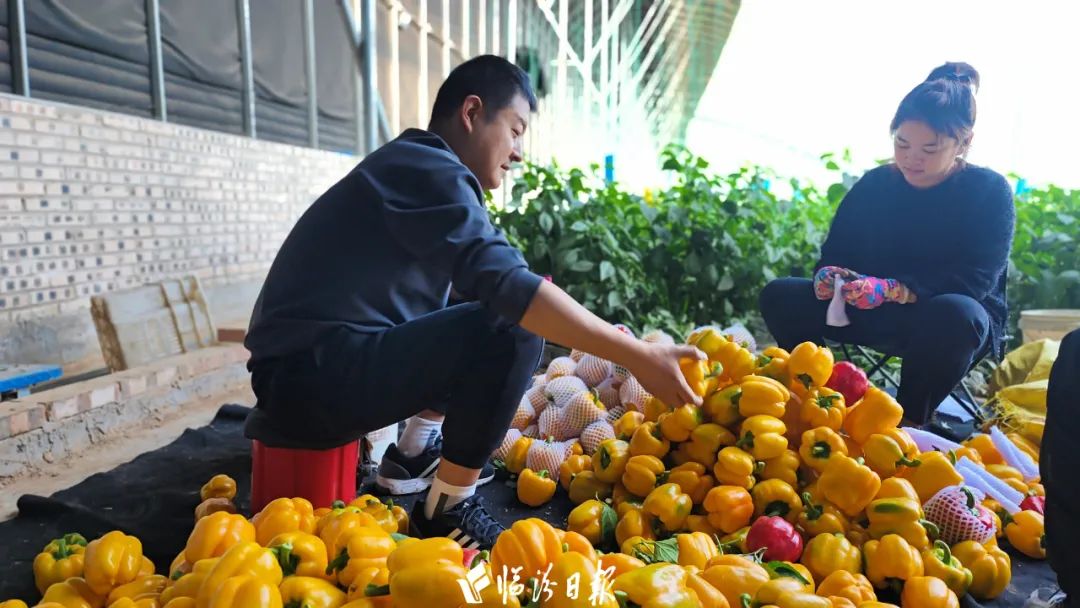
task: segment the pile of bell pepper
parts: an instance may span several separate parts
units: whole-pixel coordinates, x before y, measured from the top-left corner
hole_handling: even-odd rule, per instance
[[[872,385],[858,368],[847,362],[836,363],[830,350],[807,342],[788,352],[773,346],[757,356],[709,327],[687,338],[707,354],[709,361],[683,363],[683,373],[702,399],[702,406],[665,404],[651,398],[640,411],[632,409],[615,422],[616,438],[603,442],[591,459],[580,457],[563,469],[560,479],[576,507],[567,519],[567,529],[581,534],[600,550],[618,552],[650,565],[682,565],[686,580],[705,583],[690,588],[706,606],[857,606],[884,596],[898,598],[903,606],[954,606],[965,593],[983,601],[1000,595],[1011,579],[1011,557],[996,543],[1000,537],[1026,556],[1043,558],[1042,486],[1006,464],[984,434],[951,452],[921,451],[911,436],[900,427],[904,409],[887,393]],[[938,527],[926,517],[922,505],[941,490],[965,484],[956,464],[960,456],[978,464],[1003,483],[1027,496],[1023,511],[1008,516],[992,499],[984,500],[981,513],[995,517],[996,535],[984,544],[966,540],[951,546],[940,539]],[[1037,460],[1038,451],[1018,447]],[[701,596],[725,598],[705,602]]]
[[[408,569],[400,566],[414,562],[413,558],[393,559],[399,547],[421,542],[405,536],[410,522],[404,508],[368,495],[316,509],[304,498],[278,498],[249,519],[229,508],[236,493],[236,482],[221,474],[203,486],[196,521],[184,548],[161,574],[144,554],[140,540],[116,530],[90,541],[75,532],[49,542],[33,562],[33,574],[43,608],[276,608],[291,606],[310,608],[356,608],[378,606],[429,606],[422,591],[433,568]],[[440,539],[457,550],[448,553],[456,559],[454,573],[464,576],[475,554],[466,559],[461,548],[448,539]],[[1,608],[26,608],[21,600],[0,601]],[[437,552],[424,545],[425,560]],[[393,599],[380,589],[398,589]],[[221,508],[205,508],[209,500]],[[442,587],[461,595],[455,582],[453,589]]]
[[[600,441],[589,454],[570,450],[559,466],[528,468],[531,438],[522,437],[508,447],[503,465],[518,476],[517,494],[524,504],[543,505],[561,488],[576,505],[562,530],[535,518],[523,519],[501,534],[490,552],[465,551],[448,538],[408,539],[408,517],[402,508],[368,495],[318,508],[302,498],[278,498],[250,518],[235,512],[235,481],[218,475],[202,487],[194,525],[183,551],[159,575],[137,539],[116,530],[91,541],[73,532],[50,542],[34,560],[33,574],[45,608],[338,608],[502,606],[581,607],[883,607],[888,597],[904,608],[956,607],[965,593],[981,601],[999,596],[1010,583],[1012,560],[999,541],[1034,559],[1045,557],[1041,485],[1010,466],[987,435],[976,436],[952,452],[921,451],[911,435],[899,428],[904,410],[849,363],[835,364],[830,350],[805,342],[789,352],[772,346],[758,356],[713,329],[703,329],[687,339],[706,353],[709,361],[684,361],[681,367],[703,404],[665,404],[651,396],[613,422],[615,437]],[[990,498],[964,507],[996,531],[988,541],[946,542],[926,503],[940,491],[964,485],[959,458],[978,464],[995,480],[1025,497],[1020,511],[1007,512]],[[1038,450],[1018,443],[1017,447],[1037,461]],[[0,608],[25,608],[13,600]]]

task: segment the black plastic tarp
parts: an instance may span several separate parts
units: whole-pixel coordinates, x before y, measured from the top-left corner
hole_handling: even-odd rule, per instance
[[[160,0],[163,62],[169,121],[234,133],[243,132],[242,93],[242,75],[239,34],[239,17],[236,2],[220,0]]]
[[[338,3],[324,0],[315,2],[316,61],[319,125],[319,148],[347,152],[355,152],[357,143],[356,91],[354,79],[357,64],[354,56],[352,39],[345,24],[343,12]]]
[[[27,58],[30,72],[31,90],[34,97],[115,110],[138,115],[150,115],[152,110],[145,0],[105,0],[87,1],[35,0],[25,3],[27,39]]]
[[[256,132],[258,138],[298,145],[307,145],[309,128],[307,111],[308,95],[305,68],[302,3],[295,0],[260,0],[251,4],[252,18],[252,42],[254,75],[256,94]]]

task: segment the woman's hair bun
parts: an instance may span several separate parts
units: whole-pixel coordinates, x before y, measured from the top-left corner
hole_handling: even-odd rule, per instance
[[[973,92],[978,90],[980,82],[979,74],[975,68],[966,62],[946,62],[946,63],[933,69],[927,77],[925,81],[929,82],[939,80],[945,80],[957,82],[971,87]]]

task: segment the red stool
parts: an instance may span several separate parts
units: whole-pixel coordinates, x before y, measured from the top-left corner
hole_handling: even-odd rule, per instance
[[[325,450],[287,449],[269,447],[256,440],[252,440],[252,467],[251,512],[256,513],[275,498],[284,497],[290,498],[299,497],[309,500],[315,508],[328,507],[336,500],[351,501],[356,495],[356,480],[358,460],[358,442],[354,441],[336,448]]]

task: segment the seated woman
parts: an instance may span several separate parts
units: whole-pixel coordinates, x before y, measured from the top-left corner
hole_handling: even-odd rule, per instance
[[[780,346],[789,349],[804,341],[830,340],[867,346],[904,358],[898,400],[909,424],[923,424],[979,358],[990,352],[1001,353],[1006,317],[1006,273],[1015,220],[1012,191],[1005,178],[992,170],[967,163],[964,158],[971,144],[976,113],[974,94],[979,82],[978,73],[967,63],[948,63],[937,68],[902,99],[890,126],[894,141],[894,162],[868,171],[842,200],[822,249],[813,279],[787,278],[771,281],[761,293],[760,306],[767,326]]]

